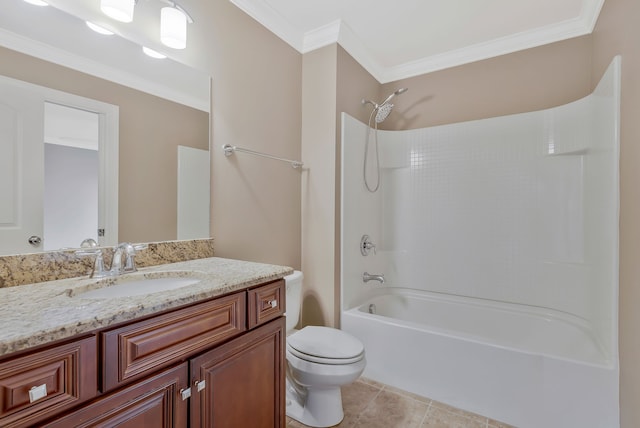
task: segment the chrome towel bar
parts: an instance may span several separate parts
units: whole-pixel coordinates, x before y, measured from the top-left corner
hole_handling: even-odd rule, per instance
[[[225,153],[225,156],[231,156],[235,152],[241,152],[251,154],[257,156],[263,157],[288,163],[295,169],[301,168],[303,166],[303,162],[292,160],[287,159],[263,153],[235,146],[228,144],[221,146]]]

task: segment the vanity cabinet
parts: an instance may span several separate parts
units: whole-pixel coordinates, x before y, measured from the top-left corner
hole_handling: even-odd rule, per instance
[[[0,427],[18,427],[33,426],[45,419],[97,396],[97,372],[96,341],[95,337],[87,337],[0,362]]]
[[[192,383],[199,392],[192,393],[191,412],[191,427],[267,428],[284,427],[285,419],[284,365],[285,324],[284,317],[275,320],[215,349],[205,353],[193,359],[190,365]]]
[[[140,428],[146,427],[163,428],[188,428],[188,401],[180,399],[180,391],[188,387],[188,376],[187,363],[183,363],[177,366],[163,371],[124,388],[112,394],[107,395],[69,414],[44,425],[48,428],[97,427]]]
[[[284,301],[285,289],[284,280],[279,280],[100,331],[83,341],[88,349],[83,354],[83,364],[74,369],[79,374],[63,381],[79,386],[67,389],[73,393],[60,396],[61,405],[49,404],[49,411],[25,406],[24,397],[27,386],[20,386],[20,404],[9,409],[8,417],[0,413],[0,426],[23,427],[38,425],[52,428],[85,427],[159,427],[272,428],[285,426],[285,397],[284,352],[285,340]],[[37,355],[28,353],[0,365],[0,382],[4,373],[15,373],[15,367],[22,368]],[[0,405],[12,402],[5,384],[0,383]],[[26,420],[24,410],[32,417]],[[23,381],[18,385],[32,385]]]

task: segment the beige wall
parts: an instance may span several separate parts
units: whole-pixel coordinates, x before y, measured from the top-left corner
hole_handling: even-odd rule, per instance
[[[301,159],[301,99],[302,55],[256,22],[228,1],[212,1],[199,4],[215,34],[205,53],[213,80],[212,99],[213,113],[212,164],[212,209],[211,228],[217,256],[280,264],[300,269],[301,227],[301,172],[284,163],[240,153],[227,158],[221,150],[221,145],[230,144],[291,159]]]
[[[607,0],[604,4],[593,35],[593,51],[592,86],[596,83],[614,56],[618,54],[622,56],[621,110],[620,137],[621,144],[620,161],[620,248],[619,333],[621,427],[626,428],[638,427],[640,423],[640,369],[638,363],[640,359],[640,312],[637,308],[640,304],[640,225],[640,198],[637,190],[640,179],[640,170],[638,163],[640,156],[640,28],[637,21],[640,16],[640,3],[636,0]]]
[[[207,150],[209,145],[208,113],[169,101],[123,86],[0,47],[0,74],[14,78],[119,106],[119,226],[118,237],[119,241],[144,242],[177,239],[177,145],[183,145]]]
[[[590,35],[544,46],[394,82],[382,85],[381,100],[400,87],[408,87],[408,91],[394,99],[395,108],[383,124],[385,129],[412,129],[543,109],[563,104],[580,98],[590,93],[591,41]]]

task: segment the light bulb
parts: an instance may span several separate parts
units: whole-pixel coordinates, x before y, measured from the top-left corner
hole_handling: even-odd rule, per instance
[[[101,9],[103,13],[112,18],[119,21],[124,22],[131,22],[133,19],[135,0],[101,0]]]
[[[176,8],[170,7],[165,7],[161,9],[161,33],[160,38],[162,43],[169,47],[176,49],[183,49],[186,47],[187,29],[187,18],[185,14]]]

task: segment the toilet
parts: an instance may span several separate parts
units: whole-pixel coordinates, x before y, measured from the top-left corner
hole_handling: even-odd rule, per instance
[[[343,331],[329,327],[309,326],[295,331],[300,315],[303,274],[296,270],[293,274],[285,277],[286,289],[286,326],[287,330],[286,349],[287,368],[286,373],[286,415],[309,427],[327,427],[339,424],[344,417],[340,387],[355,381],[362,373],[366,365],[364,346],[359,340]]]

